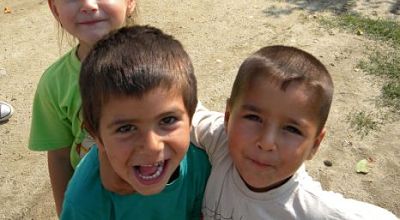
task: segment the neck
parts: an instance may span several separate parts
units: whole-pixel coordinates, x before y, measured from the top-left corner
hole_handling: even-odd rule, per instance
[[[76,55],[82,63],[85,58],[86,58],[90,51],[92,47],[92,46],[82,42],[80,42],[78,46],[77,53]]]
[[[179,165],[171,176],[168,182],[168,184],[172,182],[179,177],[180,170],[180,166]]]
[[[286,183],[292,176],[291,176],[287,178],[276,183],[275,183],[263,188],[258,188],[250,186],[252,185],[247,184],[247,182],[242,178],[243,181],[250,190],[254,192],[266,192],[279,187]]]

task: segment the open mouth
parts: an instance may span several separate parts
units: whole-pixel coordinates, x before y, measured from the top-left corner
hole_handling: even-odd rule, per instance
[[[138,180],[143,184],[148,185],[156,183],[161,179],[168,164],[168,160],[164,160],[166,161],[161,161],[153,164],[149,164],[143,165],[134,166],[134,172]]]

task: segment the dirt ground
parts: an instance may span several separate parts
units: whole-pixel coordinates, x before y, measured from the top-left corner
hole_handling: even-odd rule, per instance
[[[363,36],[353,35],[337,29],[327,29],[318,24],[318,17],[330,17],[330,11],[344,9],[350,1],[305,1],[227,0],[223,1],[207,0],[172,0],[164,1],[148,0],[139,2],[142,23],[157,26],[181,40],[192,57],[199,82],[199,95],[204,104],[214,110],[222,111],[238,67],[243,59],[252,52],[263,46],[277,44],[297,46],[315,55],[327,66],[333,77],[336,90],[331,114],[327,124],[328,132],[318,156],[307,164],[307,168],[313,177],[321,182],[326,189],[339,192],[349,197],[372,203],[386,208],[400,216],[400,151],[398,147],[400,142],[400,120],[386,109],[377,107],[376,100],[379,96],[382,80],[364,73],[356,68],[356,64],[365,57],[375,42],[367,39]],[[43,71],[63,53],[68,46],[58,47],[57,26],[48,9],[47,0],[0,0],[0,100],[10,102],[16,109],[15,115],[6,123],[0,124],[0,219],[56,219],[47,168],[46,152],[32,152],[27,149],[33,95],[38,81]],[[345,118],[349,113],[363,110],[385,115],[380,128],[363,139],[351,129]],[[353,9],[373,18],[380,17],[399,20],[399,16],[392,12],[399,6],[395,1],[359,0]],[[370,158],[370,172],[365,175],[357,174],[354,167],[358,160]],[[330,168],[324,165],[323,160],[331,160],[333,164]],[[12,13],[3,13],[6,6]]]

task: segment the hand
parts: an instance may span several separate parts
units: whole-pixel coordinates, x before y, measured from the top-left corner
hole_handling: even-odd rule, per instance
[[[130,185],[117,174],[115,172],[111,166],[111,165],[105,152],[100,150],[99,150],[100,172],[101,180],[104,187],[108,190],[112,192],[114,192],[121,195],[125,195],[134,193],[135,191]]]

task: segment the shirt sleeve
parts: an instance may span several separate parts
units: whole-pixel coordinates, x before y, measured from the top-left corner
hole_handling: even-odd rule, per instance
[[[224,123],[224,117],[223,113],[211,111],[206,108],[200,103],[196,106],[196,110],[192,120],[191,140],[193,144],[205,150],[210,158],[211,163],[215,162],[220,152],[222,152],[223,148],[227,146],[227,136],[225,132]]]
[[[66,116],[61,107],[57,105],[57,89],[53,88],[49,81],[45,79],[39,83],[34,99],[32,111],[32,119],[29,143],[29,148],[32,150],[53,150],[71,146],[74,139],[72,132],[71,123]]]

